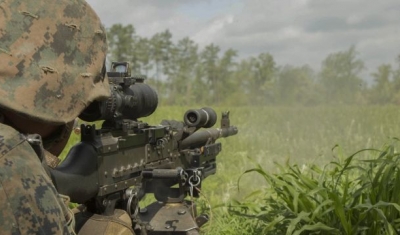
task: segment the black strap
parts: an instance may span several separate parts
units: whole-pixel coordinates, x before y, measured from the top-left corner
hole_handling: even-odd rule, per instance
[[[45,154],[44,150],[41,136],[38,134],[30,134],[26,136],[28,142],[31,146],[37,155],[44,169],[49,177],[51,177],[49,167],[45,158]]]
[[[38,156],[41,162],[42,162],[45,160],[44,156],[44,152],[42,139],[40,135],[38,134],[30,134],[26,136],[28,142],[34,150],[35,152]]]

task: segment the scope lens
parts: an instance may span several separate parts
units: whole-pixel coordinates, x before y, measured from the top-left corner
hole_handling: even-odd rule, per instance
[[[194,123],[196,123],[197,119],[197,115],[194,113],[188,113],[187,117],[189,122]]]
[[[127,71],[127,67],[124,65],[117,65],[116,67],[115,65],[115,70],[116,72],[125,73]]]

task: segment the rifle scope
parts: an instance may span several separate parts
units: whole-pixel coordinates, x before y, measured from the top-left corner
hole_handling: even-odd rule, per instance
[[[142,117],[150,116],[156,109],[158,104],[158,96],[155,90],[144,82],[145,78],[140,76],[131,76],[129,68],[129,63],[125,62],[113,62],[111,66],[111,72],[107,73],[109,79],[110,85],[111,96],[105,100],[92,102],[79,116],[82,120],[91,122],[98,120],[136,119]]]

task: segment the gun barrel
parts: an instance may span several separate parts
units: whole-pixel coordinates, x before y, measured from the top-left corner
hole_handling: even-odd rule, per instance
[[[210,139],[215,140],[222,137],[226,137],[234,135],[238,133],[238,129],[234,126],[230,126],[230,127],[220,129],[218,128],[208,129],[203,131],[199,131],[194,133],[183,140],[180,144],[180,149],[193,148],[204,146]]]

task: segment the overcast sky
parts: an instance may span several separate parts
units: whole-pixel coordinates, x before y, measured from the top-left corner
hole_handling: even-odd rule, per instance
[[[87,0],[99,15],[107,28],[116,23],[133,24],[139,36],[150,37],[156,33],[169,29],[173,35],[175,41],[187,36],[201,46],[213,43],[219,46],[224,50],[231,48],[238,51],[240,58],[244,58],[257,55],[267,51],[273,55],[278,65],[302,65],[307,64],[317,70],[321,68],[321,62],[328,54],[349,49],[350,45],[355,45],[360,57],[369,69],[365,73],[372,73],[379,64],[390,63],[394,65],[397,57],[400,53],[400,0],[201,0]]]

